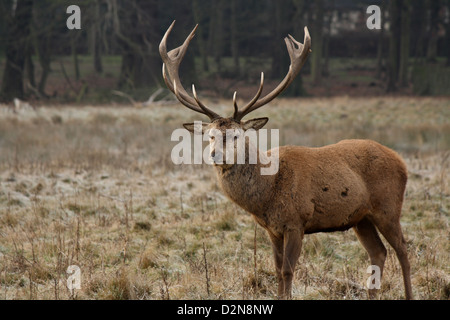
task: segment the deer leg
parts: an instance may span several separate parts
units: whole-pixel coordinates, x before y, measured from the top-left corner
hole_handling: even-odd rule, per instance
[[[380,278],[382,274],[387,252],[385,247],[382,242],[374,225],[366,217],[353,228],[359,240],[368,253],[370,258],[371,264],[380,267]],[[374,299],[376,296],[377,289],[368,289],[369,297],[370,299]]]
[[[375,221],[376,226],[381,233],[393,248],[401,265],[404,283],[405,289],[405,295],[407,300],[413,299],[410,275],[410,266],[407,254],[407,248],[405,239],[404,239],[400,223],[399,221],[395,222],[381,220],[383,221]]]
[[[283,280],[283,298],[290,299],[292,298],[292,288],[293,274],[295,270],[295,266],[300,255],[303,236],[303,230],[293,229],[285,231],[284,235],[283,260],[282,268],[281,272]]]
[[[272,247],[274,256],[278,286],[278,297],[282,296],[284,292],[283,280],[281,271],[283,263],[283,239],[278,238],[273,235],[269,233],[270,238],[272,243]]]

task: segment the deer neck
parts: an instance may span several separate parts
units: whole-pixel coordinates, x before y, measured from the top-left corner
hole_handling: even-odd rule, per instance
[[[227,167],[219,166],[215,166],[215,170],[217,175],[220,187],[231,200],[247,211],[255,215],[259,215],[264,213],[267,203],[271,201],[276,175],[265,175],[261,174],[263,168],[267,167],[268,159],[267,154],[253,146],[249,146],[255,148],[258,155],[257,159],[257,163],[251,164],[247,152],[244,164],[235,164]]]

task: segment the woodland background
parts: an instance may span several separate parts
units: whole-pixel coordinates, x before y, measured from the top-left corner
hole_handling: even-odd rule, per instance
[[[78,1],[46,0],[5,0],[0,2],[0,99],[7,102],[15,98],[40,101],[109,103],[145,100],[163,86],[158,45],[165,31],[173,20],[178,20],[169,40],[169,48],[177,47],[198,22],[200,26],[182,65],[181,74],[186,85],[196,83],[203,93],[212,97],[232,97],[232,88],[237,87],[242,97],[251,96],[261,71],[265,72],[267,80],[275,84],[282,79],[287,71],[289,61],[283,39],[289,33],[303,42],[303,27],[308,25],[312,38],[312,54],[300,76],[284,96],[382,95],[387,94],[448,95],[450,86],[450,21],[449,0],[403,0],[379,1],[320,0],[316,1],[292,0],[203,1],[159,0],[91,0]],[[366,26],[367,15],[366,10],[369,5],[379,5],[382,13],[382,30],[369,30]],[[66,9],[71,3],[81,7],[82,30],[68,30]],[[164,95],[160,90],[151,100],[162,99]],[[253,88],[246,94],[246,87]]]

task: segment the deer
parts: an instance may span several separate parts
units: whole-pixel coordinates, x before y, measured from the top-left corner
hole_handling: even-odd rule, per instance
[[[322,232],[345,231],[352,228],[358,239],[369,255],[371,264],[379,267],[381,277],[387,255],[387,251],[380,237],[379,232],[393,248],[401,266],[406,299],[413,299],[407,245],[401,229],[400,219],[407,180],[407,168],[400,155],[391,149],[371,140],[344,140],[334,144],[315,148],[300,146],[281,146],[274,150],[262,151],[245,140],[245,146],[258,150],[259,160],[269,156],[276,151],[279,162],[278,172],[271,175],[262,175],[260,170],[265,164],[260,160],[250,165],[247,153],[244,164],[230,163],[223,159],[227,148],[237,148],[237,143],[247,130],[259,130],[269,121],[267,117],[242,120],[245,116],[270,102],[292,83],[304,65],[311,51],[311,38],[307,27],[304,28],[304,43],[299,43],[290,34],[284,39],[290,59],[289,69],[283,80],[270,92],[262,97],[264,78],[263,72],[257,94],[241,109],[238,105],[235,91],[233,98],[234,114],[230,117],[222,117],[206,106],[198,97],[194,85],[192,85],[193,97],[184,89],[179,76],[179,67],[198,26],[193,29],[182,45],[168,52],[166,42],[174,26],[174,20],[160,41],[159,50],[163,62],[162,73],[165,84],[182,105],[209,118],[210,123],[202,123],[201,128],[196,128],[194,123],[183,123],[184,128],[194,133],[200,130],[203,135],[215,129],[226,136],[229,131],[235,132],[232,143],[218,144],[214,135],[209,138],[210,155],[219,186],[229,199],[250,214],[259,225],[266,230],[272,244],[278,286],[277,297],[281,299],[292,299],[292,286],[295,268],[300,255],[304,235]],[[377,296],[377,288],[368,289],[368,296],[371,300]]]

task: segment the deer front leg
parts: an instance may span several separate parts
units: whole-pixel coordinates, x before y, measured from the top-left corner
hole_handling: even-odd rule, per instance
[[[300,255],[303,236],[304,233],[303,230],[295,229],[290,229],[284,232],[283,246],[284,244],[283,253],[283,262],[281,270],[283,281],[283,298],[288,299],[292,299],[292,288],[293,274],[295,270],[295,266]]]
[[[272,246],[274,257],[276,272],[278,284],[278,298],[282,297],[284,293],[283,279],[282,275],[283,257],[283,238],[278,238],[273,235],[274,234],[269,233],[270,238],[272,243]]]

